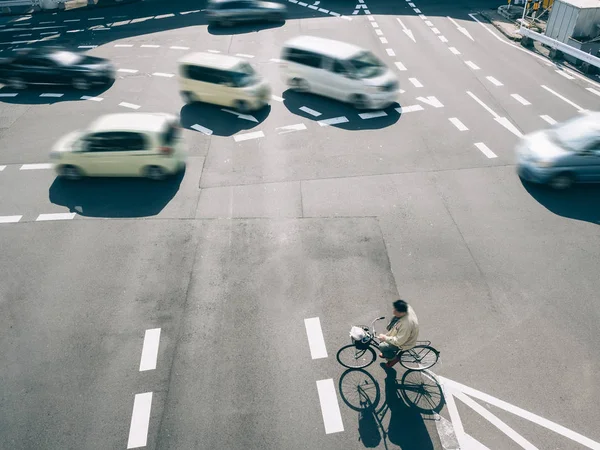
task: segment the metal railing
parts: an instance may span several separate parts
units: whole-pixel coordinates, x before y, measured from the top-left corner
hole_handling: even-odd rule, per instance
[[[19,6],[33,6],[38,3],[37,2],[33,0],[4,0],[0,1],[0,8],[6,7]]]
[[[559,41],[542,34],[533,31],[522,26],[518,31],[518,33],[526,37],[540,42],[556,50],[569,55],[595,67],[600,68],[600,58]]]

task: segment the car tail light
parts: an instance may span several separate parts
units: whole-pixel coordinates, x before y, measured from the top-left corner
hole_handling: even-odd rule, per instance
[[[174,149],[172,147],[164,146],[160,148],[160,153],[164,155],[171,155],[174,153]]]

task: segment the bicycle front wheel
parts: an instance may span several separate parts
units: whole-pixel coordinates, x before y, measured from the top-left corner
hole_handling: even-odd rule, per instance
[[[345,367],[352,369],[357,369],[366,367],[373,363],[376,357],[375,351],[370,346],[365,349],[359,349],[352,343],[341,348],[337,353],[337,359],[339,363]]]
[[[437,363],[439,356],[439,352],[431,346],[425,345],[418,345],[409,350],[403,351],[400,355],[400,364],[407,369],[412,370],[424,370],[431,367]]]

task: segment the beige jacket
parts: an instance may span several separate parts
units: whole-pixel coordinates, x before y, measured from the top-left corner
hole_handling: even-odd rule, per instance
[[[417,317],[411,306],[409,304],[407,314],[401,318],[394,324],[393,328],[386,333],[387,338],[386,342],[403,350],[407,350],[415,346],[418,338],[419,330],[419,326]]]

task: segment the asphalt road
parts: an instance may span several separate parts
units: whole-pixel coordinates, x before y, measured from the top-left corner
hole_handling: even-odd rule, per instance
[[[0,26],[1,52],[56,41],[112,60],[121,71],[111,89],[83,95],[59,89],[20,93],[0,88],[0,223],[0,353],[0,447],[8,449],[119,449],[141,447],[167,449],[261,449],[459,448],[517,448],[563,449],[600,448],[598,397],[600,393],[598,278],[600,188],[592,186],[559,193],[522,183],[515,174],[513,150],[521,135],[600,107],[600,85],[509,42],[473,12],[496,5],[487,2],[365,1],[357,14],[354,3],[324,0],[314,8],[288,2],[290,18],[283,26],[246,26],[224,31],[208,29],[199,2],[143,2],[111,8],[4,19]],[[107,113],[138,110],[180,113],[190,157],[184,176],[161,184],[137,180],[89,180],[75,186],[57,180],[47,167],[49,148],[59,137]],[[397,70],[403,91],[399,111],[392,107],[372,119],[334,101],[287,92],[278,72],[281,43],[301,33],[353,42],[370,49]],[[433,368],[447,395],[442,414],[420,414],[397,395],[403,370],[387,374],[375,363],[364,373],[346,373],[334,355],[347,342],[350,327],[390,313],[391,301],[400,296],[415,306],[421,325],[421,336],[441,351],[441,362]],[[177,92],[177,59],[194,49],[245,55],[273,85],[272,105],[251,122],[212,106],[184,106]],[[379,392],[375,416],[349,408],[344,391],[360,376]],[[306,319],[319,319],[316,331],[308,331]]]

